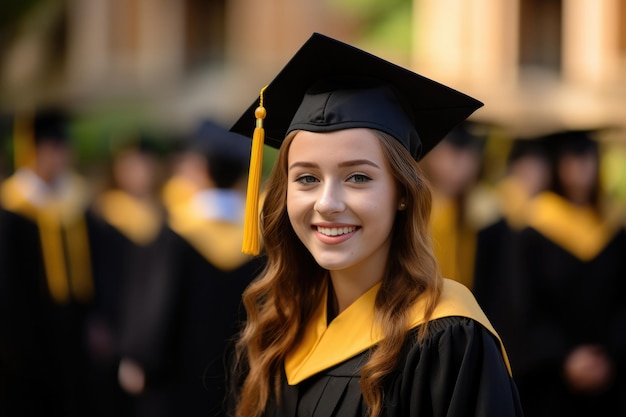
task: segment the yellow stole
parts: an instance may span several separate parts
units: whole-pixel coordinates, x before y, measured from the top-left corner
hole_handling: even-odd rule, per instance
[[[6,180],[2,185],[0,192],[0,199],[4,208],[31,220],[36,223],[39,232],[47,285],[52,299],[58,304],[66,304],[71,297],[80,302],[89,302],[93,295],[93,283],[88,235],[84,214],[86,206],[85,192],[86,188],[82,179],[75,175],[71,175],[70,192],[51,199],[41,206],[36,206],[27,199],[27,191],[23,189],[24,185],[14,175]]]
[[[519,181],[513,178],[506,178],[498,184],[496,189],[502,213],[509,226],[516,230],[520,230],[526,225],[527,211],[531,198],[519,182]]]
[[[528,224],[544,236],[582,261],[588,261],[596,257],[608,244],[621,224],[617,219],[611,216],[602,219],[591,207],[584,207],[576,206],[557,194],[550,192],[545,192],[537,196],[530,206]]]
[[[301,342],[285,358],[285,371],[289,385],[295,385],[322,371],[347,360],[377,344],[383,337],[383,332],[374,326],[374,302],[380,286],[380,282],[364,294],[328,324],[326,313],[326,295],[322,300],[307,325]],[[454,280],[444,279],[443,291],[431,319],[454,316],[468,317],[480,323],[498,338],[505,363],[511,374],[511,368],[504,347],[498,335],[468,289]],[[420,297],[412,307],[410,329],[415,328],[425,322],[424,313],[425,301]]]
[[[243,240],[243,225],[220,220],[211,220],[203,218],[192,205],[188,203],[170,207],[169,225],[175,232],[186,240],[211,264],[224,271],[232,271],[253,258],[241,252],[241,247]]]
[[[96,204],[105,221],[114,227],[129,239],[137,245],[141,246],[146,245],[153,241],[159,232],[163,219],[162,213],[155,205],[136,198],[123,191],[117,190],[112,190],[106,192],[99,196]]]
[[[470,226],[458,226],[458,208],[456,202],[447,198],[433,194],[433,203],[430,222],[433,241],[433,248],[443,276],[456,280],[469,288],[473,288],[474,263],[476,244],[476,235]]]
[[[179,175],[170,178],[163,186],[161,192],[161,198],[166,209],[170,212],[177,210],[185,205],[189,203],[195,193],[199,191],[198,187],[189,180]]]

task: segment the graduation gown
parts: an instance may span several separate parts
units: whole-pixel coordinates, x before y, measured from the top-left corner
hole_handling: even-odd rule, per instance
[[[518,271],[516,256],[517,236],[526,224],[526,215],[530,197],[515,178],[507,178],[497,185],[491,198],[492,212],[490,216],[493,220],[480,229],[477,234],[473,292],[479,304],[505,343],[514,371],[516,367],[523,335],[519,330],[522,311],[519,283],[513,276]]]
[[[99,226],[94,234],[93,256],[94,262],[95,299],[89,316],[89,332],[92,340],[90,356],[92,387],[92,402],[97,406],[98,416],[123,416],[129,414],[131,397],[120,388],[118,381],[118,368],[121,357],[121,340],[126,314],[125,307],[138,301],[130,296],[130,289],[142,285],[134,282],[142,279],[139,268],[135,265],[164,228],[164,211],[153,202],[136,198],[121,190],[109,190],[98,196],[94,203],[94,212],[98,214]],[[135,291],[132,295],[141,298],[144,294],[139,294]]]
[[[261,272],[262,259],[242,254],[243,224],[225,219],[207,218],[191,204],[179,206],[171,215],[169,226],[157,240],[149,263],[144,263],[143,273],[148,279],[142,289],[150,306],[141,312],[136,304],[131,334],[142,335],[141,340],[128,340],[130,349],[129,354],[145,366],[148,376],[146,398],[162,405],[157,415],[205,415],[222,416],[226,390],[226,357],[230,356],[233,340],[239,329],[242,293],[251,280]]]
[[[430,324],[428,335],[423,344],[417,344],[416,335],[423,322],[423,305],[419,301],[412,310],[412,324],[396,369],[387,379],[384,389],[384,416],[522,416],[515,384],[509,372],[506,354],[495,332],[467,289],[454,281],[445,280],[442,298]],[[365,416],[367,410],[360,391],[360,369],[366,363],[369,354],[381,337],[381,332],[372,331],[373,305],[379,284],[365,294],[326,326],[326,299],[322,302],[307,327],[302,341],[286,358],[280,404],[272,401],[265,412],[265,416],[340,416],[344,417]]]
[[[522,401],[528,416],[568,415],[573,416],[604,415],[626,415],[626,409],[618,410],[620,398],[625,393],[626,317],[626,237],[623,227],[607,218],[599,218],[591,208],[575,206],[554,193],[547,192],[537,197],[532,206],[528,226],[520,236],[519,269],[524,292],[519,294],[526,308],[524,325],[526,344],[517,372]],[[563,378],[563,362],[571,351],[582,345],[600,345],[612,360],[616,379],[608,391],[595,395],[577,394],[570,389]]]
[[[93,286],[91,264],[91,233],[94,222],[87,210],[83,181],[75,175],[65,176],[54,194],[42,195],[37,193],[42,184],[32,172],[22,169],[2,183],[1,198],[4,210],[0,226],[0,238],[3,249],[0,285],[3,294],[0,299],[1,349],[7,364],[0,367],[9,370],[3,377],[9,381],[0,392],[0,414],[14,416],[27,415],[75,416],[89,413],[86,366],[85,319],[93,297]],[[39,205],[32,202],[42,197]]]

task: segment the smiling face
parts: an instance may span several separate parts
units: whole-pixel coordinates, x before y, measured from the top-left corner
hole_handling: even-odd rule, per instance
[[[288,156],[287,210],[291,224],[296,234],[321,267],[331,271],[341,271],[372,281],[378,281],[382,278],[391,242],[391,233],[399,203],[397,185],[383,154],[379,140],[370,129],[347,129],[328,133],[298,132],[290,145]]]

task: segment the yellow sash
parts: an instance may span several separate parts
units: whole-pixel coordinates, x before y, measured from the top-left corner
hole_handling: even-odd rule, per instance
[[[82,302],[88,302],[93,297],[93,283],[88,235],[84,214],[86,203],[84,196],[85,185],[81,179],[74,175],[69,179],[71,192],[50,200],[42,206],[36,206],[27,199],[23,184],[14,175],[6,180],[2,185],[0,192],[0,200],[4,208],[34,221],[37,225],[40,236],[46,279],[51,296],[57,304],[66,304],[72,295],[75,300]]]
[[[220,220],[208,220],[204,218],[194,209],[192,204],[187,203],[170,208],[169,225],[175,232],[186,240],[211,264],[224,271],[230,271],[236,269],[253,258],[241,252],[241,247],[243,240],[243,225]]]
[[[620,224],[618,220],[610,216],[602,218],[590,207],[580,207],[572,204],[557,194],[550,192],[543,192],[532,203],[528,221],[529,225],[556,244],[583,261],[588,261],[596,257],[608,244],[615,234]]]
[[[140,200],[133,197],[127,193],[119,190],[112,190],[104,193],[99,197],[97,203],[104,219],[137,245],[146,245],[154,240],[160,229],[163,219],[161,212],[156,206]]]
[[[285,362],[285,371],[289,385],[294,385],[322,371],[340,363],[370,348],[382,340],[383,334],[379,329],[374,329],[374,311],[373,307],[380,284],[377,284],[336,317],[327,326],[326,309],[326,296],[322,301],[307,325],[303,338],[297,347],[287,355]],[[443,292],[430,320],[453,316],[468,317],[480,323],[498,338],[505,363],[510,374],[511,369],[505,349],[498,335],[468,289],[460,283],[444,278]],[[424,301],[421,297],[412,308],[410,328],[414,328],[424,323]]]

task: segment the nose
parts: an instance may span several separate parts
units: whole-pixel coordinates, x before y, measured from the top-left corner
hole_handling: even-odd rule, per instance
[[[327,215],[342,212],[345,208],[345,204],[341,187],[331,182],[326,182],[320,189],[320,194],[315,203],[314,210],[323,215]]]

